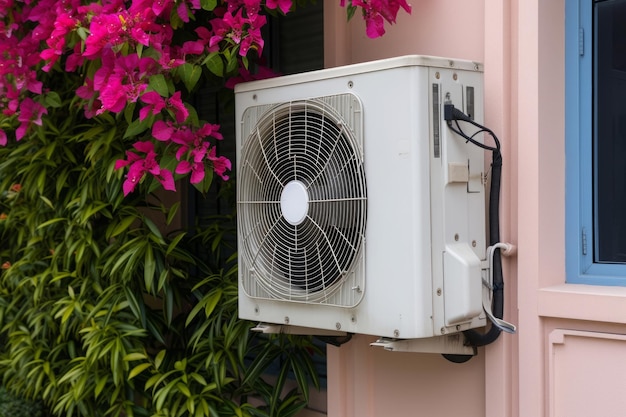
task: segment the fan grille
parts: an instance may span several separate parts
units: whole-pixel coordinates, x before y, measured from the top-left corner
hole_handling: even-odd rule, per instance
[[[289,102],[268,108],[255,108],[258,119],[254,116],[241,153],[238,195],[238,208],[244,290],[251,296],[265,298],[344,305],[357,305],[364,287],[362,261],[366,219],[366,188],[361,147],[363,142],[355,137],[360,135],[360,104],[354,96],[348,94],[336,97]]]

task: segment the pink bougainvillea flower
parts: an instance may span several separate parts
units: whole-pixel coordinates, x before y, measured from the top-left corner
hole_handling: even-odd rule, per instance
[[[154,1],[145,1],[145,3],[151,3],[152,5],[152,10],[155,14],[156,16],[167,15],[171,9],[174,4],[174,0],[158,0]]]
[[[246,15],[247,15],[249,19],[254,20],[258,15],[260,8],[261,4],[261,0],[244,0],[244,6],[246,11]]]
[[[261,28],[266,24],[267,20],[265,16],[259,15],[253,20],[255,21],[250,21],[250,27],[249,25],[247,36],[242,40],[241,45],[240,52],[240,56],[246,56],[251,48],[252,49],[257,51],[257,55],[261,56],[264,44],[263,37],[261,33]]]
[[[85,41],[85,49],[82,55],[89,59],[97,58],[100,54],[103,48],[120,44],[122,41],[122,35],[124,31],[122,26],[122,22],[117,14],[104,14],[102,15],[95,15],[92,19],[90,27],[90,34]]]
[[[252,73],[248,70],[241,66],[239,70],[239,74],[235,77],[231,77],[226,81],[225,86],[230,89],[234,89],[234,86],[239,83],[261,79],[266,79],[276,77],[282,74],[274,71],[268,67],[262,65],[258,65],[256,73]]]
[[[202,43],[204,42],[198,41],[188,41],[184,43],[182,47],[182,51],[184,54],[199,55],[203,53],[205,49],[205,44]]]
[[[127,97],[126,92],[119,78],[112,78],[101,91],[99,96],[102,103],[101,107],[97,112],[97,114],[101,114],[108,110],[115,113],[121,112],[125,108],[127,101]]]
[[[204,147],[195,150],[191,152],[192,158],[193,163],[185,160],[181,161],[176,168],[175,172],[179,174],[186,174],[191,172],[190,183],[195,184],[200,183],[204,179],[205,175],[205,167],[203,161],[206,154],[206,148],[208,147],[208,143]]]
[[[372,14],[368,17],[366,17],[366,35],[370,38],[375,38],[383,36],[385,33],[383,17],[378,14]]]
[[[19,110],[18,121],[21,122],[19,126],[16,130],[16,139],[18,141],[24,137],[31,124],[42,126],[42,122],[41,118],[43,114],[47,114],[47,109],[40,104],[34,101],[30,97],[26,97],[20,104]]]
[[[212,147],[209,151],[207,155],[207,159],[211,161],[213,165],[214,172],[224,180],[228,180],[229,176],[225,174],[226,170],[231,170],[232,166],[231,161],[227,158],[223,156],[216,156],[216,148]]]
[[[81,45],[80,43],[76,43],[73,52],[67,57],[66,62],[66,69],[65,67],[66,72],[74,72],[77,68],[83,64],[85,60],[82,54]]]
[[[146,57],[140,58],[135,54],[131,54],[124,56],[116,57],[110,53],[104,53],[102,56],[102,67],[97,70],[94,76],[94,90],[99,92],[99,97],[102,103],[102,107],[96,114],[100,114],[108,110],[115,113],[122,111],[125,107],[127,102],[136,102],[139,97],[148,86],[149,76],[156,70],[156,61],[152,58]]]
[[[115,165],[115,170],[129,165],[129,170],[123,185],[123,191],[125,196],[134,191],[136,187],[143,179],[148,172],[150,174],[159,181],[165,190],[175,191],[175,185],[172,172],[166,169],[160,167],[156,159],[157,154],[154,150],[154,145],[150,141],[136,142],[133,146],[137,151],[147,154],[143,157],[132,151],[126,151],[127,160],[118,160]]]
[[[189,116],[189,112],[183,103],[181,97],[181,92],[177,91],[168,99],[167,104],[167,108],[173,110],[176,121],[180,124],[184,122],[187,118]]]
[[[156,139],[160,141],[166,141],[170,140],[173,135],[175,130],[171,122],[166,122],[162,120],[157,120],[152,127],[152,136]]]
[[[6,133],[4,130],[0,129],[0,146],[6,146],[7,142],[7,138]]]
[[[219,140],[223,140],[223,135],[219,131],[221,125],[215,124],[205,123],[197,132],[197,136],[203,138],[208,137],[212,137]]]
[[[385,33],[384,24],[385,19],[391,24],[395,24],[397,15],[400,8],[403,8],[407,13],[411,13],[411,6],[404,0],[352,0],[352,6],[361,7],[363,11],[363,16],[366,22],[366,33],[369,38],[376,38],[381,36]],[[345,1],[342,0],[341,5],[345,6]]]
[[[139,113],[139,118],[142,122],[150,114],[155,115],[160,114],[161,110],[165,108],[166,104],[165,100],[156,92],[152,91],[143,94],[139,99],[148,106],[142,107]]]
[[[287,14],[290,10],[292,6],[292,0],[267,0],[266,2],[266,6],[270,9],[276,9],[277,7],[285,14]]]

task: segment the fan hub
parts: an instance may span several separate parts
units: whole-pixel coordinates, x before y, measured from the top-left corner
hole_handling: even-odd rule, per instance
[[[281,195],[280,204],[282,215],[288,223],[295,226],[301,224],[306,218],[308,213],[309,199],[308,191],[303,183],[297,180],[292,180],[283,188]]]

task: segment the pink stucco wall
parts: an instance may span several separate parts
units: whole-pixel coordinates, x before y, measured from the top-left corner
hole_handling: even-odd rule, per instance
[[[337,0],[325,0],[325,59],[328,67],[406,54],[426,54],[483,61],[485,69],[485,123],[501,137],[503,147],[504,165],[501,215],[502,239],[514,243],[518,249],[516,257],[505,259],[506,303],[505,317],[519,326],[517,336],[504,335],[495,343],[479,351],[479,356],[462,365],[450,364],[437,355],[386,352],[369,346],[372,339],[360,335],[340,348],[329,348],[328,416],[334,417],[410,415],[415,416],[558,417],[625,416],[623,394],[626,384],[626,369],[621,365],[626,349],[626,288],[565,284],[565,267],[564,44],[564,0],[414,0],[412,16],[401,15],[396,25],[381,39],[371,40],[365,37],[363,24],[358,15],[349,25],[345,25],[345,11],[337,6]]]

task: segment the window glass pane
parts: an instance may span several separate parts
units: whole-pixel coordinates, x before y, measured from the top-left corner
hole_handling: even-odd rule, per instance
[[[595,262],[616,263],[626,262],[626,0],[595,1],[594,8],[594,145],[594,258]]]

